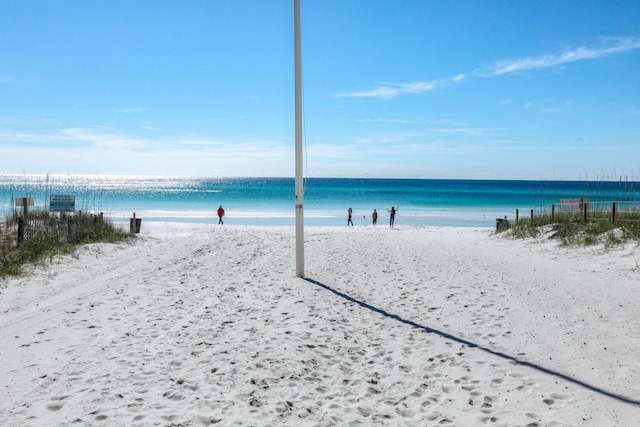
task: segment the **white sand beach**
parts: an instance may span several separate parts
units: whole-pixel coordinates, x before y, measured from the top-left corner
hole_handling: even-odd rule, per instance
[[[200,426],[639,426],[640,422],[640,250],[635,244],[605,250],[602,246],[565,249],[552,240],[512,240],[496,234],[490,229],[384,226],[306,228],[306,280],[295,277],[295,228],[143,223],[142,232],[134,243],[91,245],[20,277],[0,280],[0,426]]]

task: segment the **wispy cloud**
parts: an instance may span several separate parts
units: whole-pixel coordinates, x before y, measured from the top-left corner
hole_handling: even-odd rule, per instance
[[[492,136],[505,128],[480,128],[471,126],[465,122],[422,119],[403,119],[397,118],[393,119],[377,118],[366,118],[357,120],[357,122],[408,125],[422,125],[422,130],[418,133],[412,134],[410,138],[435,135],[454,135],[477,136]],[[403,133],[401,137],[395,136],[391,138],[386,137],[385,139],[376,138],[375,142],[396,142],[402,140],[407,140],[407,133]],[[371,142],[371,140],[364,140],[363,142]]]
[[[102,148],[114,149],[119,148],[139,149],[149,146],[149,142],[144,140],[129,136],[116,133],[110,128],[69,128],[60,130],[62,134],[71,140],[80,142]]]
[[[37,133],[9,131],[10,132],[0,133],[0,141],[12,145],[23,146],[27,145],[31,146],[86,147],[93,147],[107,149],[117,149],[121,148],[134,149],[143,149],[159,144],[156,140],[152,145],[150,141],[131,136],[118,133],[112,129],[107,127],[103,127],[83,128],[77,127],[75,128],[65,128],[43,133]]]
[[[64,150],[82,149],[86,151],[103,152],[109,151],[116,152],[172,152],[191,153],[197,151],[206,155],[223,158],[227,156],[248,156],[263,151],[268,152],[263,157],[277,156],[292,149],[287,142],[272,140],[258,139],[238,140],[199,138],[194,136],[163,138],[148,138],[126,133],[107,126],[97,126],[93,127],[80,127],[58,128],[49,132],[37,133],[10,131],[0,131],[0,143],[5,147],[47,147]]]
[[[493,76],[521,71],[553,67],[579,61],[601,58],[615,54],[631,51],[640,48],[640,38],[606,38],[607,46],[591,47],[580,47],[555,54],[550,54],[537,57],[529,57],[507,61],[498,62],[494,67],[492,71]]]
[[[386,99],[395,97],[404,94],[419,94],[428,92],[436,89],[441,86],[461,81],[466,77],[462,73],[448,79],[438,80],[427,82],[420,81],[408,83],[385,83],[377,88],[365,91],[357,91],[339,94],[335,95],[336,98],[346,98],[350,97],[361,98],[379,98]]]
[[[537,105],[531,102],[524,102],[522,106],[523,109],[545,114],[558,113],[565,111],[572,103],[565,103],[564,105],[554,106],[545,106]]]
[[[339,98],[345,98],[349,97],[362,98],[393,98],[401,93],[399,89],[390,87],[380,87],[375,89],[364,91],[358,91],[340,94],[338,94],[334,97]]]
[[[561,108],[553,107],[543,107],[545,108],[540,108],[540,112],[545,114],[562,112],[563,111]]]
[[[437,132],[443,134],[449,134],[471,136],[490,136],[495,135],[496,131],[501,129],[484,128],[462,127],[456,127],[454,128],[445,128],[433,129]]]
[[[450,78],[425,82],[421,81],[409,83],[385,83],[378,87],[370,90],[356,91],[335,95],[336,98],[376,98],[387,99],[406,94],[420,94],[432,91],[442,86],[459,82],[468,78],[468,76],[488,78],[516,72],[554,67],[574,62],[600,58],[640,49],[640,38],[631,37],[627,38],[615,38],[610,37],[602,39],[603,45],[595,47],[581,47],[554,54],[549,54],[536,57],[528,57],[496,62],[487,72],[478,70],[467,74],[461,73]]]

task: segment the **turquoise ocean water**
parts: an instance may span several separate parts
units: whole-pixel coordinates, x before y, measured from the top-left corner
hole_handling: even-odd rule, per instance
[[[371,213],[375,207],[379,213],[378,225],[387,224],[389,219],[387,211],[392,205],[399,208],[395,224],[443,226],[495,227],[495,218],[514,217],[517,208],[522,216],[528,216],[531,209],[538,211],[551,208],[552,203],[558,205],[560,200],[585,197],[592,201],[630,203],[640,202],[640,184],[635,182],[543,181],[392,179],[372,179],[306,178],[305,183],[304,210],[306,226],[346,226],[347,208],[352,207],[355,226],[371,225]],[[28,175],[0,175],[0,214],[9,214],[17,197],[31,197],[35,199],[35,209],[47,209],[50,194],[71,194],[76,196],[76,209],[103,213],[114,221],[127,221],[134,213],[145,221],[165,221],[217,223],[215,213],[219,205],[223,205],[226,211],[225,223],[239,225],[295,225],[295,184],[293,178],[206,178],[184,177]]]

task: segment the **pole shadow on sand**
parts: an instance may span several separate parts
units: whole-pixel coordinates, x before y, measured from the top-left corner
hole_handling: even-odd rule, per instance
[[[378,313],[384,316],[423,330],[429,333],[433,333],[445,338],[472,348],[476,348],[496,356],[539,371],[546,374],[551,375],[580,386],[613,399],[623,402],[635,405],[640,405],[640,400],[636,400],[607,391],[564,374],[527,361],[520,360],[513,356],[487,348],[470,341],[430,327],[422,325],[410,320],[404,319],[399,316],[356,299],[329,286],[315,280],[308,278],[303,278],[308,282],[325,289],[341,297],[362,307]]]

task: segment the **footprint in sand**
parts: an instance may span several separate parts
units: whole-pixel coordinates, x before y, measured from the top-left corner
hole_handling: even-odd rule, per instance
[[[50,411],[59,411],[63,406],[63,404],[58,402],[54,402],[56,403],[50,403],[46,405],[46,409]]]
[[[51,397],[51,401],[50,403],[46,405],[47,410],[54,411],[58,411],[64,406],[64,402],[62,402],[70,396],[67,395],[63,395],[65,396],[53,396]]]
[[[483,403],[481,406],[481,411],[488,414],[492,412],[493,412],[493,398],[489,396],[485,396],[484,399]]]
[[[552,393],[551,396],[543,399],[543,402],[549,406],[555,405],[556,406],[562,406],[570,400],[570,396],[562,394],[556,393]]]
[[[485,424],[494,423],[498,422],[499,419],[496,417],[484,417],[480,418],[480,421]]]
[[[409,408],[406,407],[406,404],[405,407],[400,408],[396,408],[395,411],[397,414],[403,417],[413,417],[414,415],[414,411]]]

